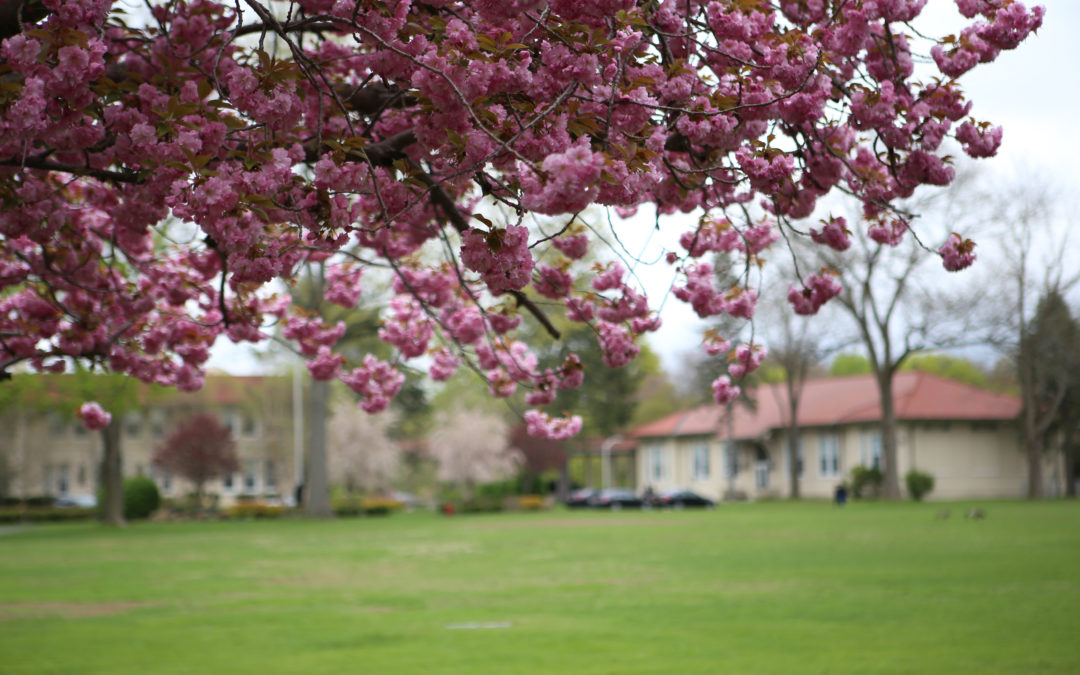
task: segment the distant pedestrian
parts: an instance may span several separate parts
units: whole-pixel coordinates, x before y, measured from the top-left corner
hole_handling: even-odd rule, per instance
[[[836,505],[841,507],[845,505],[847,500],[847,490],[846,485],[841,484],[836,487],[834,496]]]

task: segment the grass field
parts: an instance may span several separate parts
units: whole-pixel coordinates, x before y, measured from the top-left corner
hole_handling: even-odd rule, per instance
[[[825,504],[748,504],[694,512],[504,514],[448,518],[425,514],[324,522],[303,521],[139,524],[117,531],[86,524],[51,526],[0,536],[0,673],[1077,673],[1080,664],[1080,503],[984,503],[988,518],[979,522],[962,518],[963,505],[954,505],[948,521],[934,518],[941,505],[855,503],[842,510]]]

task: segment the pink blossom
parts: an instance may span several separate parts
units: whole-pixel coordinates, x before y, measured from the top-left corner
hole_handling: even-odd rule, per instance
[[[829,221],[823,221],[824,225],[821,231],[813,229],[810,231],[812,240],[817,243],[827,245],[838,251],[845,251],[850,247],[851,243],[848,231],[846,225],[846,220],[842,217],[838,217],[834,218],[830,217]]]
[[[716,402],[721,405],[725,405],[736,399],[741,394],[741,387],[732,384],[729,376],[723,375],[714,380],[712,384],[713,397]]]
[[[104,429],[111,423],[112,418],[111,414],[107,412],[96,402],[86,402],[81,405],[78,411],[78,414],[86,428],[93,431]]]
[[[938,251],[942,258],[945,269],[951,272],[959,271],[971,265],[976,257],[974,252],[975,242],[969,239],[965,239],[953,232]]]
[[[444,347],[439,349],[434,353],[431,367],[429,369],[429,374],[434,381],[444,381],[450,378],[456,371],[460,364],[460,359],[453,354],[449,349]]]
[[[553,418],[540,411],[534,410],[527,410],[524,415],[527,433],[532,436],[557,440],[566,440],[574,436],[582,430],[582,418],[576,415],[562,418]]]
[[[842,287],[836,280],[833,274],[823,273],[810,275],[806,280],[805,285],[800,289],[793,285],[788,287],[788,299],[797,314],[806,315],[812,315],[817,313],[821,306],[837,295],[842,291]]]

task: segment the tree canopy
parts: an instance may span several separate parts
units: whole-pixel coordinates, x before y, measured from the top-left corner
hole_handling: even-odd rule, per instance
[[[843,249],[850,234],[842,217],[804,226],[820,198],[838,189],[860,198],[870,237],[889,246],[909,235],[911,216],[893,205],[922,185],[947,185],[955,176],[942,141],[951,137],[973,158],[994,155],[1003,131],[972,117],[957,78],[1019,44],[1042,23],[1043,9],[1008,0],[955,0],[968,24],[957,36],[927,36],[913,25],[927,0],[596,0],[421,0],[261,2],[151,1],[138,11],[111,0],[2,0],[0,21],[0,375],[19,362],[57,372],[73,357],[155,383],[197,389],[214,340],[260,341],[279,323],[318,380],[340,379],[356,392],[367,412],[383,410],[400,390],[408,367],[442,380],[464,362],[488,380],[497,396],[529,388],[528,429],[536,434],[562,438],[580,429],[580,419],[541,412],[584,378],[579,358],[545,369],[513,333],[525,315],[558,337],[549,312],[591,327],[609,367],[622,367],[638,354],[637,337],[658,327],[657,313],[623,265],[612,261],[577,273],[570,264],[603,243],[575,215],[595,203],[627,215],[646,203],[654,206],[658,227],[670,213],[697,212],[666,259],[680,274],[673,293],[703,316],[752,317],[757,296],[746,275],[720,288],[704,256],[724,251],[748,271],[781,234]],[[324,300],[352,307],[364,296],[364,271],[378,266],[393,272],[393,292],[377,334],[394,352],[350,361],[334,348],[346,327],[294,304],[282,289],[306,262],[325,263]],[[839,290],[833,275],[810,269],[795,280],[788,294],[796,312],[812,313]],[[713,384],[718,402],[738,395],[735,380],[761,363],[759,348],[727,344],[729,371]],[[930,245],[951,271],[973,262],[973,242],[958,232]]]

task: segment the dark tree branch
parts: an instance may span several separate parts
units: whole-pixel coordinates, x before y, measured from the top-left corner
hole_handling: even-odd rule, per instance
[[[40,0],[0,0],[0,41],[16,35],[23,31],[23,23],[36,23],[48,15],[49,11]]]
[[[28,158],[24,159],[14,158],[0,161],[0,166],[5,166],[62,172],[80,176],[88,176],[99,180],[120,183],[136,184],[142,182],[143,178],[141,173],[133,171],[118,171],[106,169],[99,169],[87,166],[70,165],[43,159]]]

